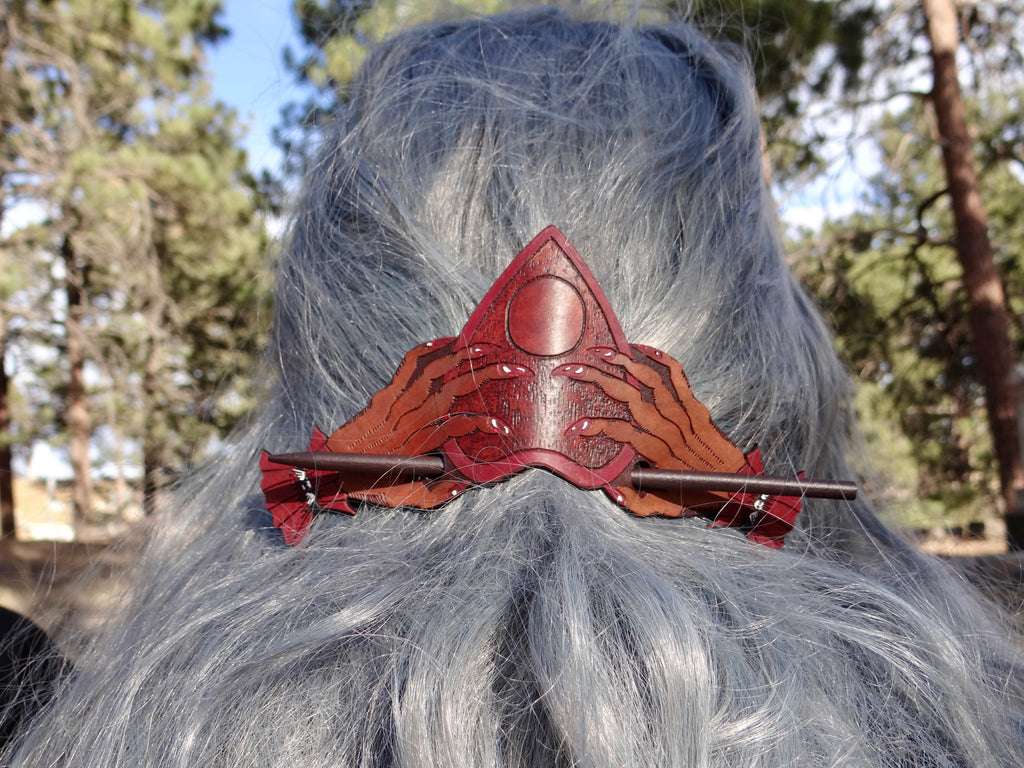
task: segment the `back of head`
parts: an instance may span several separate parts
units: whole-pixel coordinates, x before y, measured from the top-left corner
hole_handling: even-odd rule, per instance
[[[846,382],[820,320],[786,269],[765,184],[754,94],[743,64],[684,25],[651,29],[573,22],[553,10],[416,28],[380,46],[363,67],[335,135],[326,138],[305,187],[280,268],[274,350],[275,394],[229,455],[191,484],[160,520],[126,611],[99,638],[53,706],[24,737],[15,765],[706,766],[1021,765],[1017,664],[971,595],[947,571],[912,552],[878,522],[865,502],[808,501],[784,549],[770,550],[702,520],[639,518],[542,470],[529,470],[500,485],[476,490],[433,512],[365,507],[354,517],[320,515],[302,547],[285,547],[262,511],[256,457],[260,448],[300,449],[312,424],[335,426],[349,419],[388,381],[405,352],[423,341],[454,334],[513,255],[549,223],[566,233],[604,288],[630,341],[660,347],[679,361],[718,425],[744,450],[760,445],[767,470],[846,478]]]

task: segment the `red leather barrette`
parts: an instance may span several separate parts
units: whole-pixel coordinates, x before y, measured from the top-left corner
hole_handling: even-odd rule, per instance
[[[716,525],[742,528],[751,540],[773,547],[781,546],[799,511],[802,496],[851,499],[857,495],[854,483],[764,475],[758,448],[745,455],[713,422],[707,408],[695,398],[680,364],[655,348],[628,344],[605,295],[571,244],[553,225],[534,238],[491,287],[458,337],[431,341],[408,352],[391,382],[357,415],[328,436],[316,429],[306,452],[260,456],[266,504],[288,543],[300,542],[315,514],[325,509],[353,514],[352,500],[386,506],[437,507],[475,485],[496,483],[528,467],[544,468],[583,489],[602,489],[618,504],[641,516],[707,516]]]

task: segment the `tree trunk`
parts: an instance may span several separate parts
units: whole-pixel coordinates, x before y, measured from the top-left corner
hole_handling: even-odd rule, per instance
[[[143,456],[143,482],[142,505],[143,514],[150,517],[158,508],[158,495],[161,463],[155,425],[157,418],[156,413],[155,352],[152,336],[149,341],[150,352],[147,356],[143,377],[143,398],[144,420],[142,452]]]
[[[959,39],[956,10],[953,0],[922,0],[931,47],[934,81],[931,95],[942,145],[943,157],[956,228],[956,248],[968,294],[971,325],[980,380],[985,390],[989,424],[998,464],[1001,490],[1006,512],[1015,512],[1017,489],[1024,489],[1024,473],[1018,436],[1016,405],[1010,379],[1013,368],[1013,349],[1009,337],[1006,301],[987,230],[987,214],[981,198],[967,123],[967,114],[959,84],[956,57]]]
[[[65,281],[67,301],[67,314],[65,326],[66,340],[66,351],[69,368],[69,375],[64,417],[68,428],[70,461],[73,470],[72,501],[75,523],[79,525],[88,519],[91,509],[91,464],[89,456],[89,444],[91,433],[91,425],[84,371],[86,356],[81,323],[83,315],[83,294],[81,282],[85,279],[78,267],[70,240],[65,235],[61,247],[61,255],[66,272]]]
[[[6,367],[6,316],[0,307],[0,536],[6,536],[15,533],[13,477],[12,458],[13,426],[10,402],[10,383]],[[6,48],[6,32],[0,24],[0,66],[3,61],[3,53]],[[0,175],[0,224],[4,217],[3,177]]]
[[[150,516],[158,509],[158,500],[160,468],[159,458],[151,443],[147,441],[143,448],[143,478],[142,509],[144,516]]]
[[[5,363],[6,339],[6,319],[0,310],[0,536],[7,536],[14,533],[14,505],[12,455],[12,417],[10,407],[9,380]]]
[[[149,348],[143,373],[142,400],[144,411],[143,446],[143,488],[142,509],[145,516],[151,515],[158,509],[164,469],[163,431],[160,427],[163,409],[162,404],[158,402],[158,382],[161,370],[160,355],[156,338],[156,323],[151,316],[150,321],[152,329],[146,344]],[[159,302],[153,313],[157,318],[162,315],[162,302]]]

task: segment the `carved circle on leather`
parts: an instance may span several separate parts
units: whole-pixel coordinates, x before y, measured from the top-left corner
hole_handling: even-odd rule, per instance
[[[620,379],[625,376],[621,368],[606,364],[591,351],[603,347],[630,355],[630,348],[606,296],[579,255],[561,232],[551,225],[526,246],[491,287],[472,314],[455,344],[457,349],[479,344],[492,348],[487,354],[468,360],[449,373],[448,379],[493,365],[524,369],[529,374],[493,379],[454,400],[449,413],[487,413],[509,427],[509,432],[498,434],[480,431],[449,440],[444,446],[445,457],[462,476],[475,483],[493,483],[526,467],[544,467],[584,488],[610,487],[631,465],[637,454],[632,446],[602,435],[582,437],[566,430],[581,418],[630,420],[628,405],[600,393],[593,384],[553,374],[561,365],[586,365]]]
[[[584,304],[577,290],[563,279],[553,276],[540,276],[529,281],[519,288],[510,302],[508,309],[507,327],[510,339],[522,351],[538,357],[553,357],[565,354],[576,348],[582,338],[586,322]]]

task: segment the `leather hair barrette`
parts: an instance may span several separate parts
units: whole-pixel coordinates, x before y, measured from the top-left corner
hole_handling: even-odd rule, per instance
[[[352,501],[395,507],[436,508],[474,486],[496,483],[529,467],[543,468],[584,489],[602,489],[616,503],[641,516],[705,516],[715,525],[742,528],[753,541],[780,548],[800,509],[802,496],[852,500],[858,492],[854,483],[764,475],[759,449],[744,454],[714,423],[707,408],[694,396],[680,363],[653,347],[628,344],[607,298],[572,245],[558,229],[550,225],[528,244],[489,290],[458,337],[433,340],[408,352],[390,383],[358,414],[328,436],[316,429],[305,452],[261,456],[262,486],[268,508],[289,544],[302,540],[315,514],[327,510],[355,514]]]

